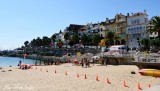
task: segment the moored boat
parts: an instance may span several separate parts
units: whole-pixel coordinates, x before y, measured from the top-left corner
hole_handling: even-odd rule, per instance
[[[142,75],[147,76],[160,77],[160,70],[156,69],[143,69],[139,70],[139,73]]]

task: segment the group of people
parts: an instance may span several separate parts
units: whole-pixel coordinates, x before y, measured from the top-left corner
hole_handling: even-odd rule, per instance
[[[32,65],[28,64],[22,64],[22,63],[21,59],[18,64],[20,70],[21,69],[28,69],[32,68]]]
[[[57,59],[53,60],[52,61],[50,60],[43,61],[44,63],[44,65],[54,65],[52,64],[57,65],[64,63],[69,63],[70,61],[71,60],[65,61],[64,61],[60,59]],[[36,60],[35,65],[36,66],[38,66],[42,65],[42,61],[39,62],[39,65]]]
[[[87,58],[82,58],[81,62],[81,66],[84,67],[89,67],[90,66],[90,62],[91,61],[87,60]]]

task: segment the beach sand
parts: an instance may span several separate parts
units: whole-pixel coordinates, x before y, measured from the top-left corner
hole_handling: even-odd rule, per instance
[[[138,67],[137,67],[133,65],[120,65],[116,66],[112,65],[104,66],[98,65],[92,66],[88,68],[83,68],[80,66],[73,66],[73,64],[62,64],[62,65],[42,66],[34,66],[33,69],[23,70],[17,68],[19,67],[3,67],[0,71],[0,91],[139,91],[138,88],[138,81],[140,84],[142,89],[144,89],[148,88],[149,83],[152,86],[160,85],[160,78],[158,78],[147,76],[141,76],[138,72]],[[127,87],[122,86],[125,80]],[[106,78],[108,78],[111,84],[107,83]],[[136,72],[136,74],[131,74],[131,70]],[[100,81],[96,81],[96,76],[98,76],[99,80]],[[86,74],[87,79],[83,79],[85,74]],[[2,72],[2,70],[4,70],[7,72]],[[79,75],[79,77],[77,77],[77,72]],[[48,69],[48,72],[46,72],[46,69]],[[41,69],[43,70],[41,72],[40,68]],[[13,71],[8,71],[8,70],[12,70]],[[64,73],[67,72],[67,75]],[[56,69],[56,74],[55,72]]]

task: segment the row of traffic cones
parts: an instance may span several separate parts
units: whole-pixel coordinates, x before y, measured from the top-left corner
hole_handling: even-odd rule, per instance
[[[112,84],[111,83],[108,78],[107,76],[106,81],[106,83],[108,84]],[[136,87],[140,90],[142,90],[140,83],[138,83],[138,87]],[[123,84],[124,87],[129,87],[126,85],[126,81],[124,81]],[[96,79],[96,81],[99,81],[99,78],[97,74]],[[86,73],[84,76],[84,79],[87,79]],[[68,71],[65,71],[65,75],[68,75],[67,72]],[[57,72],[55,69],[54,73],[56,74]],[[79,77],[79,74],[77,72],[77,77]],[[150,88],[151,86],[149,83],[148,87]],[[36,67],[35,69],[37,70],[39,68]],[[42,71],[42,68],[40,68],[40,71]],[[47,72],[49,72],[47,68],[46,71]]]

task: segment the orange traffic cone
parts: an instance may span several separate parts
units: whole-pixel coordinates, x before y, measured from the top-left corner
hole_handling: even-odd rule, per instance
[[[65,75],[67,75],[67,71],[66,70]]]
[[[96,81],[99,81],[98,76],[96,76]]]
[[[84,79],[88,79],[87,78],[85,73]]]
[[[79,74],[77,72],[77,77],[79,77]]]
[[[57,73],[55,69],[55,75]]]
[[[108,78],[106,78],[107,83],[111,84]]]
[[[141,90],[142,90],[141,85],[140,87],[140,83],[138,83],[138,89]]]
[[[150,83],[149,85],[149,89],[151,87]]]
[[[126,87],[127,87],[126,82],[124,80],[123,86]]]
[[[48,72],[48,69],[46,69],[46,72]]]

